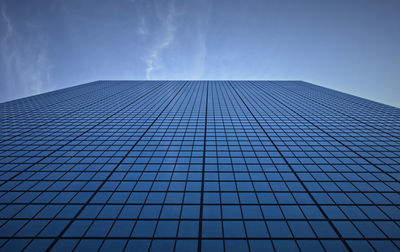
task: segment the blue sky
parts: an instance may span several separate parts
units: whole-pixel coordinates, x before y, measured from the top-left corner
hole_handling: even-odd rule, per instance
[[[291,79],[306,81],[399,107],[400,101],[400,0],[338,0],[334,1],[314,0],[294,1],[218,0],[103,0],[34,0],[0,0],[0,102],[101,79]]]

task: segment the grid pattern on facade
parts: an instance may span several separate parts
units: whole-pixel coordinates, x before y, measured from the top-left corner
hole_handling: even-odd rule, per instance
[[[100,81],[0,104],[0,248],[5,251],[133,250],[138,251],[311,251],[399,251],[400,244],[400,109],[299,81]]]

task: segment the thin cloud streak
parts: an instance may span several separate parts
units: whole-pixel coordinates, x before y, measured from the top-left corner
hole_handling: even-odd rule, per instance
[[[175,23],[176,11],[175,6],[175,2],[171,0],[169,7],[168,13],[165,20],[161,20],[165,34],[161,40],[152,48],[150,53],[148,57],[145,61],[147,66],[146,69],[146,79],[148,80],[152,79],[153,72],[158,70],[162,68],[163,66],[160,55],[167,48],[168,48],[175,38],[176,28]]]
[[[194,60],[196,63],[194,70],[194,74],[193,79],[203,79],[206,69],[207,51],[208,53],[207,42],[207,28],[209,24],[211,7],[210,8],[211,2],[209,1],[202,2],[203,6],[198,9],[203,10],[199,14],[196,19],[196,29],[197,29],[196,33],[197,37],[196,39],[197,43],[196,52]]]
[[[9,18],[6,13],[6,7],[4,4],[1,9],[2,18],[3,18],[7,27],[7,32],[2,40],[2,43],[5,43],[12,34],[13,32],[13,27]]]
[[[45,91],[50,91],[49,85],[50,81],[50,65],[47,53],[47,40],[40,26],[36,25],[28,20],[24,23],[24,27],[19,27],[14,25],[12,19],[7,11],[7,7],[4,3],[1,8],[1,17],[6,28],[6,32],[4,36],[1,40],[1,55],[2,75],[0,79],[4,86],[6,95],[12,99],[18,98],[22,96],[32,95],[41,93]],[[23,32],[18,33],[19,30],[24,30],[24,33],[29,34],[28,38],[22,37]],[[15,89],[21,90],[21,94],[16,97]]]

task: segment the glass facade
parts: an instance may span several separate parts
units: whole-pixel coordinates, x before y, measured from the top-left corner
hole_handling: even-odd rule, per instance
[[[399,251],[400,244],[400,109],[299,81],[100,81],[1,104],[0,169],[0,246],[2,251],[83,251],[121,251],[300,251]]]

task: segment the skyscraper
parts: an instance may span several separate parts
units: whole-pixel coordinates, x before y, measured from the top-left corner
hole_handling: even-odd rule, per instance
[[[0,175],[0,246],[3,251],[77,250],[182,251],[298,251],[347,251],[398,251],[400,247],[400,109],[299,81],[99,81],[1,104]]]

